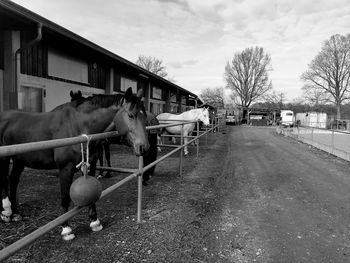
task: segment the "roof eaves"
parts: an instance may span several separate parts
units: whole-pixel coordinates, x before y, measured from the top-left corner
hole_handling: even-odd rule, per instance
[[[41,24],[48,29],[57,33],[65,36],[103,54],[109,57],[125,64],[141,72],[148,77],[156,79],[161,81],[173,87],[183,91],[195,97],[199,97],[197,95],[169,81],[141,67],[113,53],[105,49],[82,37],[63,27],[19,5],[7,0],[0,1],[0,6],[4,7],[26,18],[27,19]]]

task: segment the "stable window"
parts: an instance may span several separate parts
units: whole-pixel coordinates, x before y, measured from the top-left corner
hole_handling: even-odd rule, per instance
[[[153,87],[152,90],[152,97],[153,99],[157,99],[161,100],[162,98],[162,89],[157,87]]]
[[[177,94],[172,92],[171,91],[170,97],[170,101],[174,103],[178,102],[177,101]]]
[[[4,31],[0,31],[0,69],[4,69],[4,56],[5,52],[4,43]]]
[[[178,112],[178,108],[179,106],[175,104],[171,104],[170,107],[170,112],[173,113],[177,113]]]
[[[48,75],[51,77],[55,77],[61,79],[73,81],[81,83],[89,84],[88,77],[88,63],[80,59],[62,53],[58,51],[53,49],[48,49]]]
[[[150,103],[150,109],[151,113],[155,114],[156,115],[157,115],[164,112],[165,110],[165,104],[155,103]]]
[[[18,98],[18,109],[29,112],[42,112],[43,110],[43,89],[41,88],[29,87],[25,86],[21,86],[19,91]]]
[[[187,97],[185,96],[181,96],[181,104],[186,105],[187,103]]]
[[[121,91],[125,92],[130,86],[132,89],[132,91],[135,95],[137,92],[137,81],[135,80],[124,77],[121,77]]]

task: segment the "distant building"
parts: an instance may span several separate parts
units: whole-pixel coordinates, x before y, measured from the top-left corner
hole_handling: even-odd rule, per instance
[[[107,94],[122,93],[130,86],[135,93],[138,89],[144,89],[145,108],[156,114],[163,112],[181,112],[196,107],[198,103],[197,95],[167,80],[162,78],[107,50],[56,24],[10,1],[0,0],[0,111],[15,109],[38,112],[49,111],[57,106],[70,100],[70,91],[81,90],[84,96],[99,93]]]
[[[326,113],[318,112],[306,112],[304,113],[297,113],[296,116],[296,121],[297,125],[305,126],[309,127],[322,128],[327,128],[328,124],[327,114]]]

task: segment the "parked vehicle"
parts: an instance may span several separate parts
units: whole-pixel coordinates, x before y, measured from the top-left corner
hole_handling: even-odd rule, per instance
[[[281,110],[280,118],[281,118],[280,124],[284,126],[286,126],[290,127],[294,126],[295,119],[294,116],[294,112],[290,110]]]
[[[226,124],[228,125],[232,124],[236,124],[236,120],[235,118],[234,111],[228,111],[230,110],[226,111]]]

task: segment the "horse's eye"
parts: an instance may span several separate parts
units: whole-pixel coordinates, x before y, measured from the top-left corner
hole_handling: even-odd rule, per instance
[[[129,118],[132,119],[134,118],[134,115],[130,114],[128,114]]]

